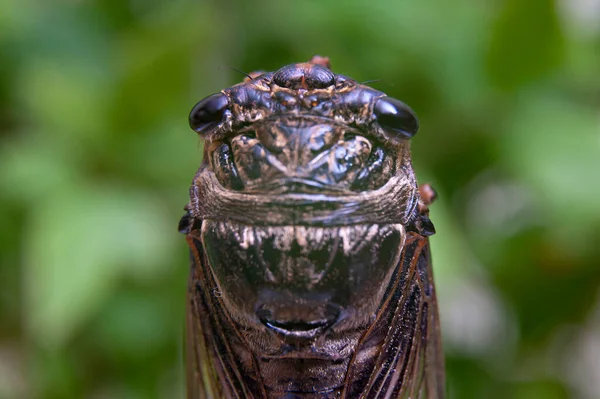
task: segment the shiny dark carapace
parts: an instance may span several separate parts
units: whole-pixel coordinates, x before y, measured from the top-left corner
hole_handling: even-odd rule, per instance
[[[187,359],[188,399],[208,398],[330,399],[375,398],[444,398],[444,371],[437,306],[431,267],[428,236],[436,232],[428,216],[428,206],[435,194],[429,186],[418,188],[411,164],[409,140],[418,131],[418,119],[406,104],[344,76],[332,73],[327,58],[314,57],[310,62],[285,66],[275,72],[251,74],[244,82],[207,97],[193,106],[188,123],[204,140],[204,159],[193,180],[186,212],[179,225],[192,251],[188,298]]]

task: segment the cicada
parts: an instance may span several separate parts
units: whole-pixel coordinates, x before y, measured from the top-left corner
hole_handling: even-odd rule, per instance
[[[428,238],[435,230],[428,216],[428,206],[435,194],[427,185],[419,188],[412,168],[409,140],[418,130],[417,116],[405,103],[330,70],[328,59],[316,56],[310,62],[287,65],[274,72],[250,74],[245,81],[203,99],[190,111],[190,126],[204,141],[203,161],[193,180],[186,212],[179,225],[192,251],[187,306],[187,398],[194,398],[438,398],[444,398],[444,365]]]

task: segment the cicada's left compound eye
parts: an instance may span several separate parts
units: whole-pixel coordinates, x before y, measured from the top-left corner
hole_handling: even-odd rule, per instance
[[[223,93],[217,93],[206,98],[197,103],[192,110],[189,117],[189,123],[191,128],[195,131],[200,134],[206,133],[210,128],[214,127],[221,122],[228,107],[228,99]]]
[[[409,139],[415,135],[419,127],[419,123],[415,113],[408,105],[396,99],[387,96],[379,99],[375,103],[373,111],[377,121],[385,132],[394,136],[399,136],[402,138]]]

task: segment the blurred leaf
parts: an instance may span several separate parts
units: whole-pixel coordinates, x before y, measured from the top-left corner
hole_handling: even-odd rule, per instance
[[[536,201],[553,232],[558,234],[556,242],[560,245],[574,249],[586,245],[586,237],[593,240],[594,236],[590,234],[600,222],[600,214],[597,200],[600,196],[600,187],[597,174],[600,169],[600,117],[595,110],[583,107],[556,96],[534,96],[518,103],[510,118],[502,145],[505,166],[515,175],[519,177],[536,190]]]
[[[547,380],[545,381],[536,381],[518,384],[515,389],[514,396],[515,399],[529,399],[533,398],[548,399],[566,399],[570,398],[564,387],[552,380]]]
[[[37,394],[33,397],[74,399],[81,393],[82,387],[81,378],[83,373],[83,369],[77,369],[70,360],[67,352],[60,350],[31,350],[35,354],[30,365],[30,370],[35,386],[32,390]]]
[[[562,63],[564,57],[563,50],[564,44],[560,25],[556,13],[554,0],[505,0],[502,11],[499,13],[493,29],[493,34],[487,55],[487,71],[492,82],[501,87],[511,89],[534,81],[553,70]]]
[[[148,196],[141,193],[119,190],[115,188],[78,187],[68,192],[63,192],[40,202],[33,213],[27,236],[25,252],[27,256],[26,269],[27,326],[30,335],[41,345],[52,347],[63,345],[76,328],[110,295],[121,275],[133,274],[138,278],[152,278],[164,272],[164,268],[175,234],[169,235],[173,228],[172,223],[164,218],[161,209]]]
[[[196,14],[177,5],[173,7],[160,7],[151,16],[145,15],[148,20],[130,29],[115,42],[113,49],[113,59],[119,72],[117,85],[112,93],[111,116],[113,134],[135,134],[141,130],[150,129],[157,123],[163,124],[165,117],[179,116],[182,127],[188,128],[186,122],[187,114],[193,105],[188,97],[191,88],[192,76],[197,75],[210,82],[217,75],[223,75],[223,71],[211,71],[206,68],[211,63],[205,62],[192,69],[195,52],[210,55],[213,43],[210,37],[219,31],[214,20],[207,19],[199,23]]]
[[[12,39],[20,33],[29,31],[32,27],[32,17],[36,14],[34,8],[33,2],[29,0],[5,0],[0,3],[0,43],[7,38]]]
[[[162,298],[153,297],[147,298],[140,295],[122,294],[113,296],[107,304],[107,311],[98,329],[92,333],[99,337],[94,341],[110,349],[110,354],[115,360],[122,359],[133,355],[137,358],[150,358],[155,352],[147,348],[158,348],[168,337],[171,329],[179,330],[176,326],[164,323],[165,315],[170,312],[167,305]],[[184,311],[178,312],[183,320]]]
[[[21,70],[20,99],[25,106],[27,113],[21,116],[29,124],[42,126],[46,134],[52,133],[53,140],[65,140],[65,145],[75,145],[87,139],[95,138],[106,131],[107,127],[106,112],[106,93],[111,87],[106,83],[107,71],[85,67],[76,62],[65,65],[59,60],[35,59]]]
[[[38,134],[33,133],[21,136],[11,141],[5,141],[3,146],[0,150],[0,170],[4,171],[0,176],[0,189],[4,198],[9,199],[17,203],[32,202],[41,197],[71,186],[81,177],[82,170],[73,168],[72,164],[78,160],[81,154],[69,150],[57,143],[43,131]]]

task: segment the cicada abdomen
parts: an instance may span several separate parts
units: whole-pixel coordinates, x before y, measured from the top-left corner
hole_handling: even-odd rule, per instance
[[[188,298],[187,362],[188,398],[444,398],[444,371],[437,307],[430,260],[428,236],[434,233],[427,207],[433,196],[430,189],[419,191],[411,164],[409,140],[418,130],[417,117],[406,104],[344,76],[332,73],[323,57],[316,57],[310,62],[285,66],[275,72],[252,75],[246,81],[200,101],[190,113],[190,126],[205,140],[204,159],[192,183],[190,203],[180,225],[192,250]]]

